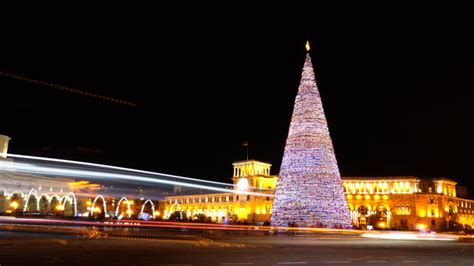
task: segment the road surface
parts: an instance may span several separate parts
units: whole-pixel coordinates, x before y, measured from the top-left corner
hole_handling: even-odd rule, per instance
[[[348,265],[474,265],[474,242],[466,241],[391,240],[370,239],[352,235],[323,235],[305,234],[285,235],[257,234],[242,232],[197,232],[193,231],[152,229],[144,230],[121,228],[108,232],[87,228],[76,228],[69,234],[67,229],[63,230],[52,229],[47,232],[28,232],[10,228],[0,228],[0,265],[40,265],[44,264],[93,265],[225,265],[334,265],[342,264]]]

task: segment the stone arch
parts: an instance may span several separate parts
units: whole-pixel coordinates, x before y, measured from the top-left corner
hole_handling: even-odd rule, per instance
[[[119,216],[118,215],[122,202],[125,201],[127,205],[127,214],[129,219],[131,216],[131,211],[130,204],[129,200],[125,197],[122,197],[119,201],[117,205],[116,211],[115,212],[115,216]]]
[[[373,206],[373,210],[376,211],[377,211],[378,206],[379,207],[383,207],[388,211],[390,211],[390,206],[385,202],[376,202]]]
[[[372,208],[370,205],[366,204],[357,204],[355,210],[360,214],[366,215],[370,213],[369,212],[373,209]]]
[[[91,206],[90,215],[93,216],[94,214],[95,209],[95,205],[98,199],[101,199],[103,203],[102,206],[102,211],[103,211],[106,218],[109,217],[107,210],[107,203],[104,197],[100,194],[98,195],[97,195],[93,201]]]
[[[354,219],[356,225],[361,228],[364,229],[369,225],[369,219],[371,212],[372,209],[370,205],[366,204],[356,204],[354,210],[354,215],[353,219]]]
[[[373,210],[370,214],[369,219],[369,224],[377,228],[381,229],[385,229],[389,227],[389,223],[390,209],[388,205],[384,203],[378,203],[373,205]]]
[[[144,213],[144,209],[147,203],[149,202],[151,206],[152,212],[152,216],[154,220],[155,218],[155,204],[149,199],[147,199],[143,204],[141,208],[141,210],[140,214],[143,214]]]

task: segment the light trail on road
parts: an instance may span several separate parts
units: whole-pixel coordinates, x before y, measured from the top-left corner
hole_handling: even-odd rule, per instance
[[[331,233],[358,235],[363,231],[358,230],[346,229],[313,228],[293,227],[278,227],[266,226],[244,225],[229,225],[223,224],[201,223],[154,221],[132,220],[108,221],[86,221],[61,219],[33,218],[0,217],[0,223],[11,224],[38,224],[59,225],[82,226],[93,226],[116,227],[156,228],[188,229],[203,230],[218,230],[241,231],[279,232],[298,232]]]
[[[318,234],[343,237],[346,236],[391,240],[419,240],[442,241],[455,241],[461,239],[457,236],[448,234],[426,234],[414,232],[373,231],[369,233],[367,231],[350,229],[311,228],[295,227],[280,227],[266,226],[244,225],[229,225],[223,224],[201,223],[178,222],[160,221],[127,220],[115,221],[89,221],[60,219],[32,218],[0,217],[0,228],[5,225],[18,226],[26,225],[31,226],[37,225],[42,226],[49,225],[54,232],[54,226],[70,226],[75,229],[78,226],[113,228],[132,228],[163,229],[198,230],[210,231],[214,230],[225,231],[245,231],[269,233],[291,233]],[[24,227],[24,231],[35,231],[35,227]]]
[[[398,240],[433,240],[450,241],[457,240],[460,238],[454,235],[434,233],[434,234],[429,233],[415,232],[372,232],[368,233],[361,234],[362,237],[369,238],[383,239]]]

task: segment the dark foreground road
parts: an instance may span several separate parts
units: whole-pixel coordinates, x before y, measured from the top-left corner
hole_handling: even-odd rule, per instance
[[[461,241],[383,240],[368,239],[355,236],[321,235],[273,235],[217,232],[179,232],[155,230],[128,231],[121,228],[122,234],[104,234],[86,233],[82,235],[59,233],[31,233],[8,230],[0,232],[0,265],[40,265],[44,264],[87,265],[237,265],[332,265],[337,264],[364,265],[474,265],[474,243]]]

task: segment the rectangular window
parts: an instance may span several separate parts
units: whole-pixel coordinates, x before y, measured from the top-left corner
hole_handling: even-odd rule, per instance
[[[247,195],[247,201],[250,201],[250,195]]]

